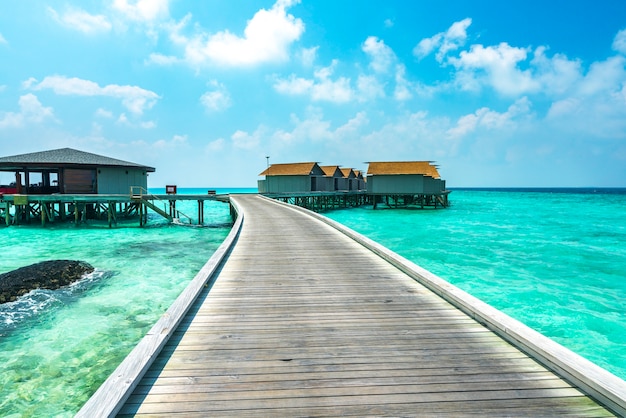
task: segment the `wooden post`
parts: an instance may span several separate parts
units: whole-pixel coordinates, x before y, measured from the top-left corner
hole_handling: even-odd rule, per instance
[[[204,224],[204,205],[202,200],[198,200],[198,225],[200,225]]]
[[[8,227],[10,224],[10,202],[7,201],[3,203],[5,207],[5,222]]]
[[[113,219],[113,212],[115,209],[115,203],[110,201],[108,203],[107,213],[109,229],[110,228],[112,227]]]

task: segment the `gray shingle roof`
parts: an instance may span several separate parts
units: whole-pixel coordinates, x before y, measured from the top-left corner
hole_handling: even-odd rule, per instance
[[[49,166],[54,165],[101,166],[105,166],[142,168],[149,172],[153,172],[156,170],[152,167],[90,153],[69,148],[60,149],[31,153],[4,157],[0,157],[0,168],[5,167],[10,167],[22,165],[35,166],[38,164]]]

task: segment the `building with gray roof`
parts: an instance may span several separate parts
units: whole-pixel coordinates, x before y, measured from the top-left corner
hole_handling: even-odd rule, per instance
[[[147,177],[149,172],[154,172],[155,168],[135,163],[77,150],[70,148],[52,150],[4,157],[0,157],[0,172],[11,172],[15,174],[15,181],[0,186],[0,193],[12,194],[130,194],[130,187],[142,187],[147,190]]]

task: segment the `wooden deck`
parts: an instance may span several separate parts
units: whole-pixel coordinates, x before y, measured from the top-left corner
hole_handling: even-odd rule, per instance
[[[151,365],[149,360],[139,373],[144,376],[138,383],[124,377],[123,364],[110,379],[116,379],[83,408],[78,416],[94,416],[107,409],[121,415],[200,416],[473,416],[614,416],[611,412],[471,317],[480,317],[479,310],[467,315],[380,254],[385,251],[362,244],[302,210],[253,195],[232,197],[245,217],[236,243],[203,290],[175,330]],[[609,385],[616,394],[610,401],[613,412],[622,413],[623,381],[609,377]],[[122,386],[128,386],[130,395],[119,395],[125,402],[121,408],[103,402],[117,402],[106,394]],[[130,363],[150,357],[144,353]],[[150,334],[166,334],[169,325],[162,330]],[[508,324],[503,332],[514,334]],[[556,362],[555,369],[567,368]]]

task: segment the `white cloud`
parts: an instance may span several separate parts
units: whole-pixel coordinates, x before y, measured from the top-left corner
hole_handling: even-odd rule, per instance
[[[185,57],[192,65],[201,65],[207,63],[213,63],[226,66],[249,66],[269,62],[277,62],[286,61],[289,57],[289,48],[292,43],[298,40],[304,31],[304,25],[302,21],[287,13],[286,9],[295,4],[297,0],[278,0],[270,10],[261,9],[249,20],[242,36],[235,35],[227,30],[211,35],[201,34],[189,39],[177,33],[183,27],[178,24],[170,38],[185,47]]]
[[[20,110],[18,113],[12,112],[0,113],[0,128],[15,127],[23,127],[27,123],[40,123],[49,118],[53,118],[53,112],[52,108],[43,106],[36,96],[30,93],[29,93],[20,97],[18,103]]]
[[[187,135],[180,135],[176,134],[170,140],[162,139],[158,140],[153,143],[153,147],[160,150],[174,150],[188,146],[188,140]]]
[[[131,0],[129,5],[129,0],[113,0],[112,8],[119,12],[127,18],[131,20],[148,22],[167,17],[169,13],[169,0]]]
[[[8,44],[8,42],[0,32],[0,44]]]
[[[358,112],[353,118],[349,120],[343,125],[339,127],[335,130],[334,135],[338,141],[339,140],[350,137],[358,137],[358,133],[361,129],[369,124],[369,119],[365,112]]]
[[[103,15],[93,15],[83,10],[70,8],[66,12],[61,15],[49,6],[48,11],[54,20],[60,24],[68,28],[82,32],[86,34],[92,34],[100,32],[107,32],[111,30],[112,26],[107,17]]]
[[[313,109],[305,119],[301,119],[294,115],[291,116],[291,121],[294,126],[291,131],[287,131],[280,129],[271,134],[275,147],[282,149],[287,146],[306,143],[313,144],[317,147],[322,144],[332,149],[333,152],[337,151],[335,145],[340,144],[352,143],[355,139],[360,137],[359,132],[363,127],[368,125],[369,120],[365,112],[359,112],[351,119],[342,125],[333,130],[329,121],[324,119],[323,114],[319,111]],[[323,154],[328,154],[325,150]]]
[[[210,142],[209,142],[205,148],[205,151],[209,153],[220,151],[224,148],[225,144],[225,140],[223,138],[219,138],[215,140]]]
[[[399,101],[403,101],[411,99],[412,95],[410,90],[411,84],[407,81],[405,77],[406,70],[405,66],[400,64],[396,66],[396,71],[395,78],[396,86],[394,92],[394,98]]]
[[[110,111],[102,108],[98,108],[95,113],[96,116],[98,117],[105,118],[109,119],[113,117],[113,113]]]
[[[125,113],[121,113],[116,122],[117,124],[135,128],[139,127],[143,129],[153,129],[158,125],[153,121],[132,121],[127,117]]]
[[[625,138],[626,131],[626,56],[616,55],[604,61],[594,62],[590,67],[587,73],[574,83],[568,94],[553,102],[547,114],[547,120],[564,131],[578,134],[582,133],[599,138]]]
[[[169,56],[158,53],[151,53],[146,61],[147,64],[154,64],[163,66],[167,66],[175,64],[181,61],[177,57],[173,56]]]
[[[366,101],[371,100],[382,97],[385,97],[384,85],[380,83],[378,79],[374,76],[368,75],[360,75],[357,80],[357,86],[358,96],[360,101]]]
[[[130,125],[130,122],[127,117],[125,113],[121,113],[117,120],[117,124]]]
[[[294,95],[298,95],[309,94],[312,89],[314,85],[314,80],[301,78],[296,76],[293,74],[286,79],[276,79],[274,86],[275,90],[282,94]]]
[[[376,73],[386,73],[396,60],[396,56],[392,49],[384,43],[384,41],[380,40],[376,37],[370,35],[362,45],[362,49],[371,59],[370,66]]]
[[[344,103],[352,100],[355,96],[354,92],[350,84],[350,78],[342,77],[332,81],[331,77],[338,62],[335,60],[330,66],[320,68],[314,72],[314,79],[308,79],[297,77],[292,74],[288,79],[276,79],[274,83],[275,90],[282,94],[297,95],[309,95],[313,101],[325,101],[337,103]]]
[[[237,148],[249,150],[256,148],[260,143],[260,131],[264,128],[260,128],[252,134],[244,131],[238,130],[231,136],[231,140],[233,141],[233,145]]]
[[[200,101],[207,111],[220,111],[225,109],[231,106],[232,101],[229,93],[223,84],[216,82],[218,81],[213,80],[208,84],[215,89],[206,92],[200,97]]]
[[[327,101],[335,103],[345,103],[351,101],[354,95],[354,93],[350,85],[350,78],[341,77],[334,81],[327,78],[323,78],[318,82],[313,85],[311,96],[312,100],[317,101]]]
[[[545,93],[561,95],[566,93],[582,79],[582,68],[580,60],[569,60],[564,54],[555,54],[551,59],[545,55],[546,47],[538,47],[535,51],[533,60],[531,62],[531,67],[535,72],[537,80],[540,84],[543,92]]]
[[[613,42],[612,47],[614,50],[622,54],[626,55],[626,29],[622,29],[624,30],[619,31],[616,35]]]
[[[156,102],[159,97],[156,93],[136,86],[110,84],[103,87],[92,81],[76,78],[69,78],[62,76],[47,76],[38,85],[36,80],[31,78],[22,84],[34,90],[52,89],[57,95],[94,96],[100,96],[111,97],[121,99],[123,105],[131,112],[135,114],[142,114],[145,109],[150,109]]]
[[[319,48],[318,46],[310,48],[305,48],[301,49],[299,56],[302,63],[305,67],[309,67],[313,65],[314,64],[317,57],[317,52]]]
[[[595,62],[590,66],[589,70],[579,84],[578,90],[578,94],[587,97],[599,94],[605,95],[615,93],[621,89],[626,82],[626,58],[622,56],[615,56],[600,62]]]
[[[447,131],[447,135],[452,138],[458,138],[466,135],[474,131],[479,128],[483,128],[489,130],[500,130],[513,131],[517,128],[516,118],[528,116],[530,110],[531,104],[527,97],[523,97],[511,105],[506,112],[502,113],[497,112],[485,107],[478,109],[472,114],[466,115],[459,118],[456,125]]]
[[[449,62],[458,70],[457,77],[458,85],[465,90],[475,90],[478,85],[489,85],[501,94],[510,95],[518,95],[536,92],[540,89],[541,85],[534,77],[530,70],[521,70],[517,64],[526,60],[528,52],[526,48],[513,47],[504,42],[496,46],[472,45],[469,51],[462,51],[458,58],[449,58]]]
[[[413,50],[414,55],[419,58],[423,58],[431,54],[434,50],[440,46],[443,38],[443,34],[439,33],[429,38],[425,38],[420,41]]]
[[[186,135],[178,135],[178,134],[173,136],[172,141],[175,144],[183,144],[187,142],[188,136]]]
[[[395,84],[393,96],[397,101],[405,101],[411,99],[413,96],[411,92],[412,88],[411,84],[406,78],[406,68],[403,64],[399,63],[397,57],[391,48],[382,41],[375,37],[371,36],[366,39],[362,46],[362,50],[370,57],[370,68],[379,76],[385,75],[394,70],[395,70],[394,78]],[[384,97],[384,94],[374,96],[370,94],[368,98]],[[362,90],[361,85],[359,85],[359,90]],[[377,83],[382,86],[382,82]]]
[[[416,46],[413,51],[414,55],[419,58],[423,58],[437,49],[436,58],[441,63],[448,52],[456,50],[465,44],[467,37],[467,28],[471,25],[472,21],[470,18],[466,18],[451,25],[446,32],[441,32],[429,38],[422,39]]]

